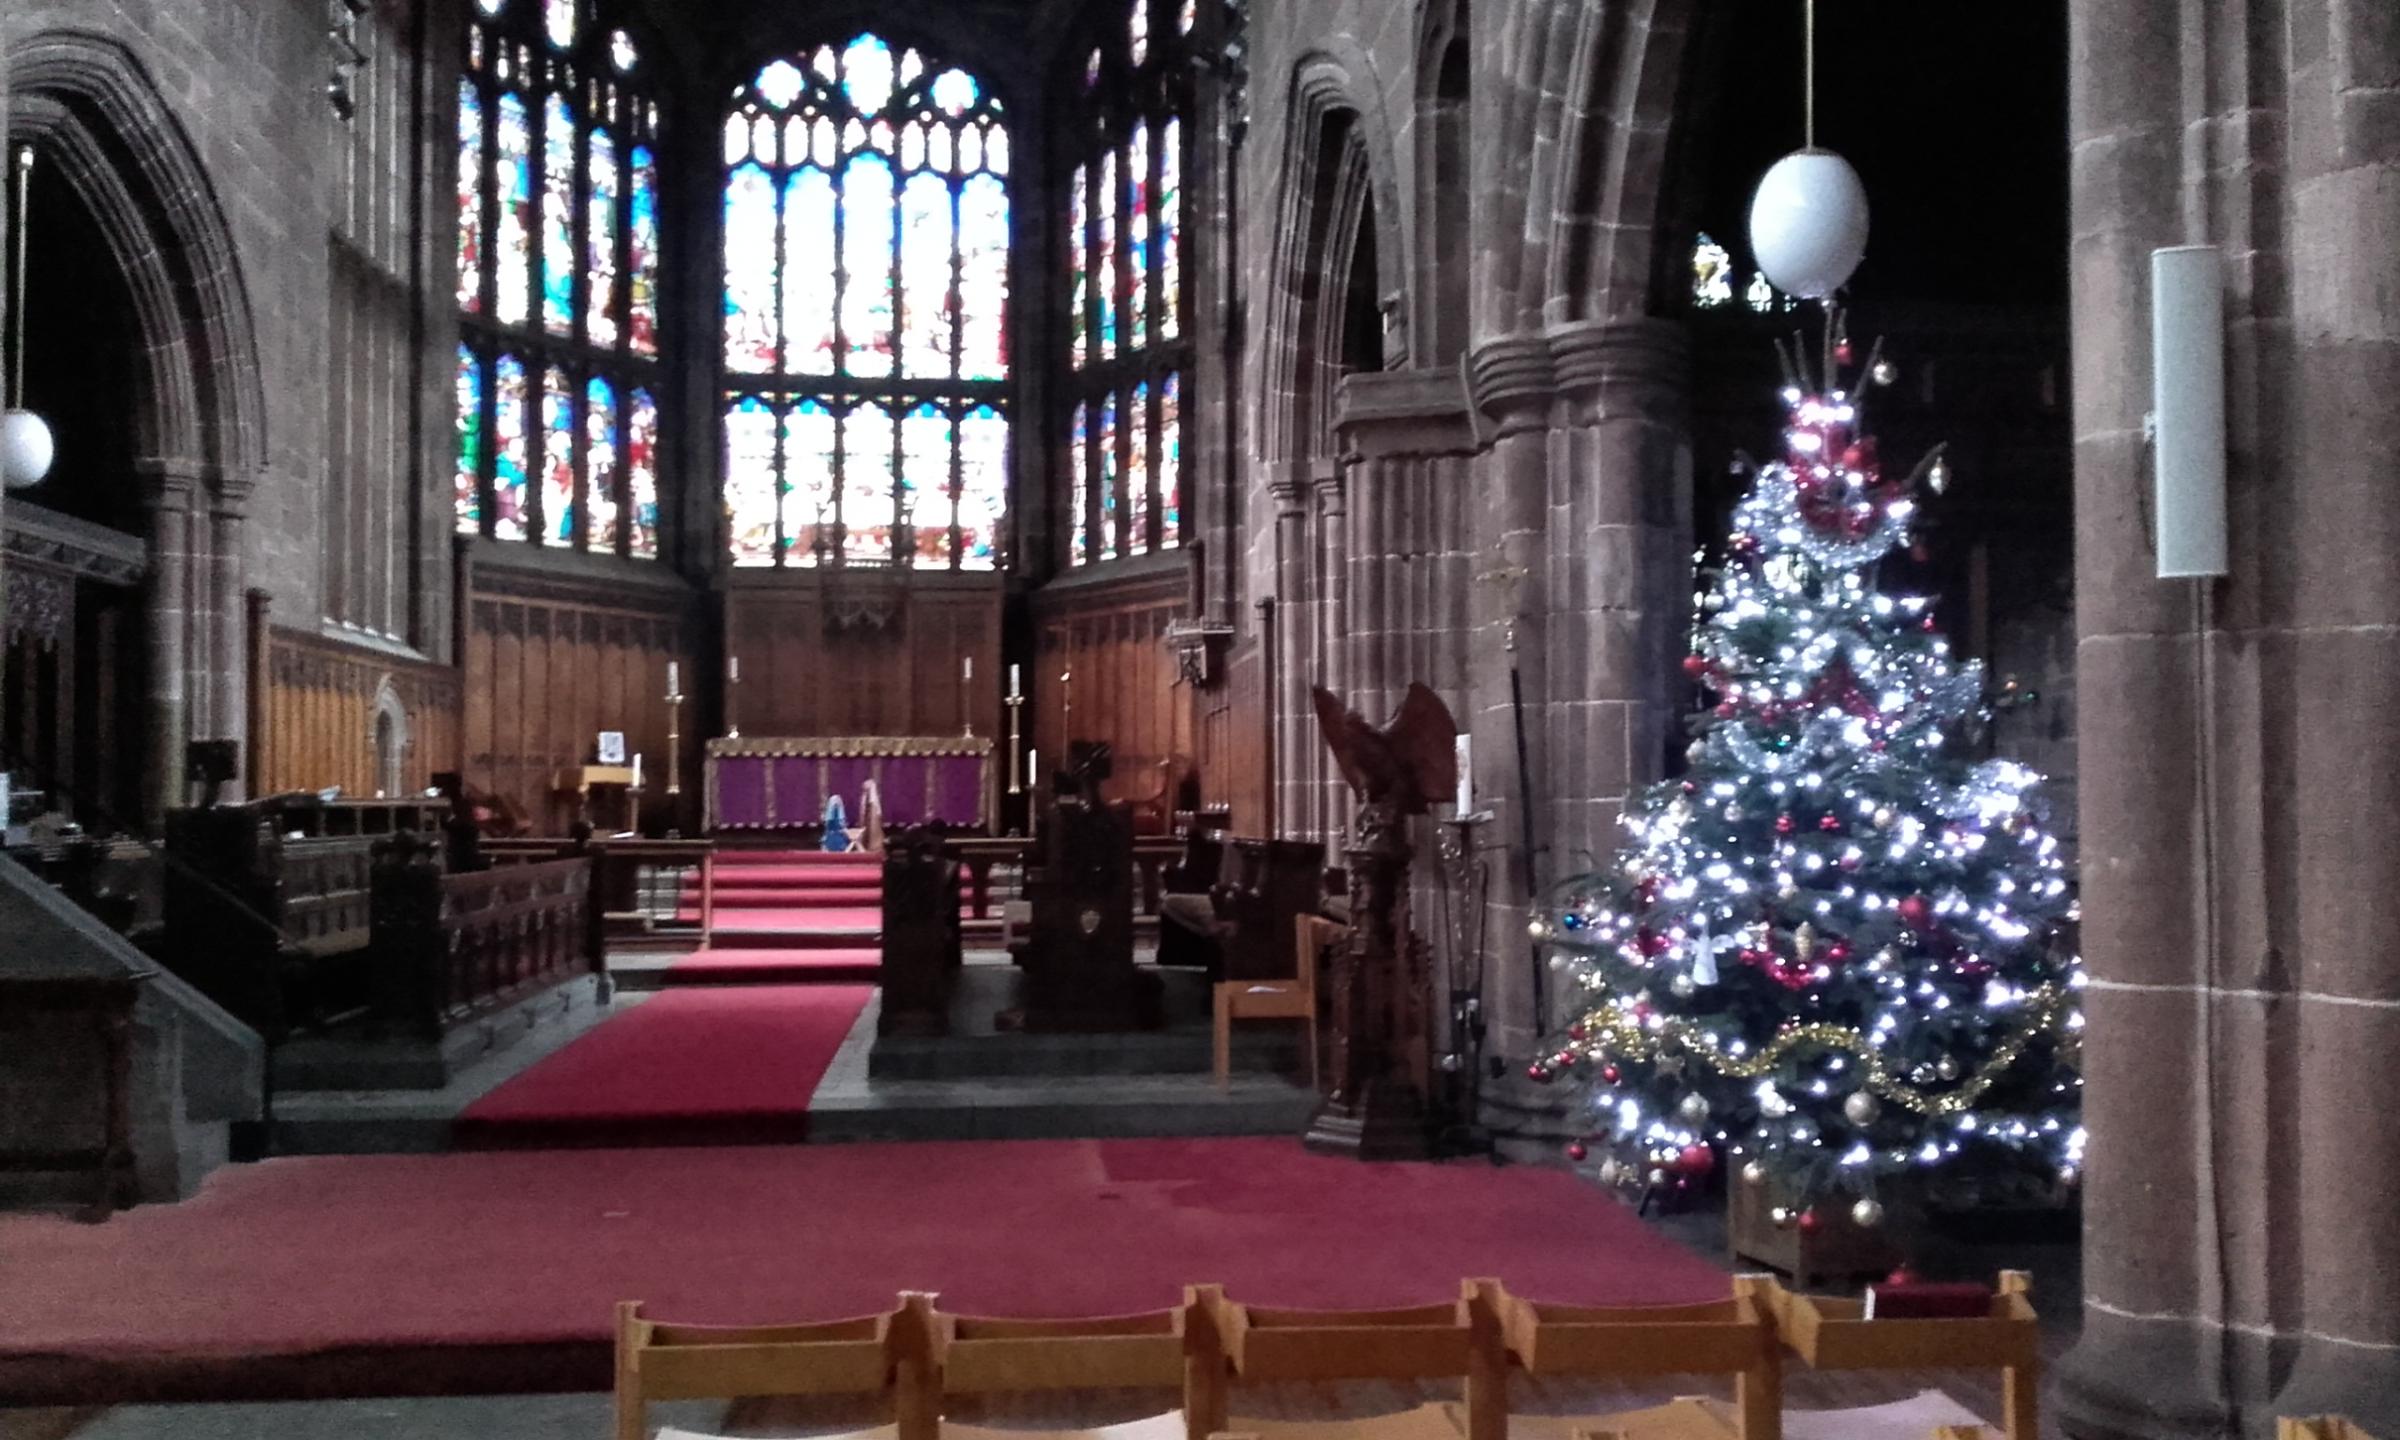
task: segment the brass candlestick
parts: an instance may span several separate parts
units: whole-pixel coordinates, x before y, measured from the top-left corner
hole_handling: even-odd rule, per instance
[[[738,692],[741,682],[739,658],[734,656],[730,661],[726,701],[727,739],[740,739],[740,732],[737,719]]]
[[[670,803],[668,838],[680,838],[680,828],[680,714],[684,699],[679,684],[671,673],[665,700],[670,707],[668,760],[669,770],[666,793]]]
[[[1008,764],[1009,792],[1012,796],[1024,794],[1021,773],[1021,711],[1025,702],[1023,695],[1013,694],[1005,700],[1009,713],[1008,744]]]

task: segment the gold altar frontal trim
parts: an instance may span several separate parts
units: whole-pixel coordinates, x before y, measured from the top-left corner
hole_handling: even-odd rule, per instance
[[[898,737],[720,738],[707,741],[706,754],[709,758],[890,758],[988,756],[993,748],[990,738],[946,735],[942,737]]]

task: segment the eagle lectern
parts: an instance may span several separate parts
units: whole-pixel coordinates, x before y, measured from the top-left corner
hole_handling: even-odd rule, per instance
[[[1427,1158],[1433,1147],[1426,1100],[1429,1090],[1429,948],[1411,927],[1409,909],[1410,819],[1427,813],[1431,799],[1456,791],[1456,722],[1439,696],[1422,684],[1412,684],[1393,721],[1378,731],[1321,686],[1312,691],[1321,729],[1343,776],[1361,800],[1353,843],[1347,850],[1351,930],[1334,959],[1329,988],[1332,1010],[1331,1089],[1304,1137],[1309,1149],[1373,1160]]]

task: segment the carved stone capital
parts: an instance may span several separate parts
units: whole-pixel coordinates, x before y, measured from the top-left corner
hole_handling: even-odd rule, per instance
[[[1556,397],[1557,381],[1549,339],[1541,334],[1518,334],[1489,341],[1472,351],[1468,361],[1475,407],[1505,423],[1528,414],[1543,412]]]
[[[1265,464],[1268,492],[1275,502],[1279,515],[1292,518],[1305,516],[1312,476],[1310,464],[1305,461],[1278,461]]]
[[[1594,400],[1612,411],[1623,406],[1651,413],[1670,412],[1680,407],[1689,389],[1690,354],[1684,327],[1668,320],[1641,319],[1615,322],[1580,322],[1548,333],[1559,389],[1580,400]]]

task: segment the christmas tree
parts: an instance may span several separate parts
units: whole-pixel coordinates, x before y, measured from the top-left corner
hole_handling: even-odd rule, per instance
[[[1911,542],[1919,485],[1941,485],[1939,450],[1903,477],[1887,471],[1862,426],[1862,398],[1841,383],[1847,345],[1828,348],[1819,384],[1787,353],[1785,457],[1757,470],[1700,607],[1686,671],[1715,702],[1693,717],[1688,773],[1637,798],[1623,817],[1628,839],[1608,870],[1565,883],[1538,907],[1532,930],[1574,980],[1570,1027],[1532,1073],[1586,1086],[1591,1138],[1568,1147],[1614,1185],[1687,1188],[1722,1163],[1769,1192],[1777,1219],[1808,1224],[1837,1204],[1862,1226],[1879,1223],[1893,1177],[1928,1169],[1943,1177],[2026,1171],[2071,1181],[2080,1159],[2079,968],[2066,932],[2075,906],[2056,838],[2045,829],[2040,776],[2005,759],[1976,759],[1989,716],[1980,664],[1954,662],[1926,597],[1885,593],[1878,569]],[[1874,358],[1866,374],[1888,384],[1893,370]]]

